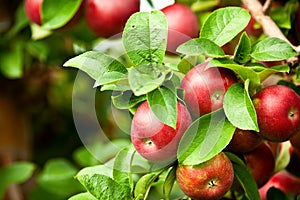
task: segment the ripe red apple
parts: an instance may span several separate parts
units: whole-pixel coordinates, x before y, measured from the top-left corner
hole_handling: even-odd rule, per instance
[[[249,171],[252,176],[256,182],[257,186],[260,187],[270,178],[273,173],[275,166],[275,159],[273,154],[271,150],[266,143],[262,142],[259,146],[250,152],[245,154],[244,153],[244,157],[248,167],[249,167]]]
[[[85,7],[85,16],[87,24],[94,34],[100,37],[107,38],[122,32],[126,23],[126,22],[131,15],[139,11],[140,7],[140,0],[121,0],[123,1],[117,0],[87,0]]]
[[[191,38],[195,38],[199,37],[199,26],[198,19],[195,13],[187,6],[183,4],[179,3],[175,3],[162,9],[161,11],[165,14],[168,24],[168,30],[167,49],[167,53],[174,53],[176,52],[176,48],[181,44],[191,39]]]
[[[238,81],[234,73],[230,70],[224,68],[220,68],[214,67],[207,69],[205,69],[209,62],[205,62],[198,65],[193,68],[186,74],[181,83],[180,87],[185,90],[185,95],[184,99],[191,111],[197,116],[206,114],[218,109],[223,106],[223,102],[224,96],[229,87]]]
[[[254,108],[255,106],[256,111],[259,129],[260,129],[259,134],[264,138],[271,141],[277,142],[281,142],[289,140],[293,135],[295,135],[300,128],[300,98],[298,94],[292,89],[286,86],[280,85],[273,85],[264,88],[257,93],[253,98]]]
[[[298,178],[294,176],[286,171],[279,171],[272,176],[264,186],[259,189],[259,193],[261,197],[262,200],[266,200],[267,192],[271,187],[275,187],[275,188],[279,189],[286,194],[295,194],[295,198],[296,200],[296,195],[300,194],[300,178]]]
[[[196,200],[217,200],[222,198],[226,193],[230,189],[234,179],[234,174],[233,167],[231,162],[225,153],[221,152],[211,159],[201,164],[194,166],[182,165],[178,165],[176,173],[177,181],[180,187],[185,194],[190,197]]]
[[[25,10],[25,12],[29,19],[33,22],[39,25],[43,24],[42,23],[41,12],[41,8],[43,0],[25,0],[24,4]]]
[[[253,150],[262,142],[262,138],[255,132],[247,130],[242,130],[237,128],[235,131],[233,136],[230,142],[227,147],[230,150],[233,152],[238,153],[245,153],[249,152]]]
[[[183,134],[190,124],[191,124],[192,120],[187,108],[178,102],[177,107],[178,110],[177,115],[176,129],[173,128],[161,122],[154,114],[151,110],[148,101],[144,101],[138,108],[133,118],[131,128],[131,136],[132,142],[137,151],[141,155],[145,158],[149,160],[154,162],[171,160],[176,157],[177,150],[179,142]]]

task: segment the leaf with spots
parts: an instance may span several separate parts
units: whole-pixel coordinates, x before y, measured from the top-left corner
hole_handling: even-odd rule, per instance
[[[128,20],[125,26],[122,39],[123,39],[123,43],[128,56],[135,65],[147,64],[152,63],[162,63],[164,56],[166,48],[167,36],[168,30],[166,18],[161,11],[156,10],[149,12],[139,12],[132,15]]]

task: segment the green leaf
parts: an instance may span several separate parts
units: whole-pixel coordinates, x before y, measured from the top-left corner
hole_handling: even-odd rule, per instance
[[[151,109],[157,118],[162,122],[174,128],[175,129],[176,128],[177,114],[177,97],[175,93],[173,91],[166,87],[159,87],[158,89],[151,92],[147,94],[147,99],[149,103]]]
[[[214,59],[210,61],[206,68],[213,67],[221,67],[229,69],[235,72],[244,82],[248,79],[250,80],[250,85],[252,87],[250,88],[259,86],[261,84],[260,79],[258,75],[253,69],[245,67],[246,66],[240,65],[239,65],[231,61],[224,59]]]
[[[115,107],[119,109],[127,109],[131,108],[135,106],[141,102],[146,100],[146,95],[138,96],[134,96],[132,91],[128,91],[130,90],[122,92],[115,94],[114,94],[111,96],[112,102]]]
[[[89,75],[92,78],[96,80],[95,87],[106,84],[112,83],[123,79],[126,78],[127,70],[124,65],[117,60],[101,52],[97,51],[89,51],[72,58],[66,62],[63,66],[67,67],[74,67],[79,69],[83,71]]]
[[[91,177],[95,174],[99,174],[107,176],[112,178],[112,168],[109,167],[105,165],[99,165],[97,166],[87,167],[80,170],[75,177],[75,178],[79,180],[81,176],[82,177],[84,176],[87,177]]]
[[[262,82],[266,79],[271,75],[273,74],[285,72],[289,72],[290,71],[290,67],[287,65],[280,65],[272,67],[266,67],[259,65],[255,66],[246,66],[249,68],[253,69],[257,73],[259,77],[261,82]]]
[[[259,130],[257,122],[257,119],[256,112],[249,94],[247,90],[248,89],[245,89],[242,83],[236,83],[231,86],[225,94],[224,99],[224,105],[223,105],[226,116],[231,123],[238,128],[244,130],[253,130],[258,132]],[[247,87],[247,81],[244,86]]]
[[[23,59],[24,61],[23,54],[23,43],[20,41],[14,41],[16,42],[12,43],[12,47],[7,49],[3,52],[1,52],[0,57],[1,62],[0,65],[0,70],[5,77],[13,79],[20,78],[22,77],[23,73]]]
[[[269,37],[260,41],[253,45],[251,54],[249,55],[253,58],[260,61],[273,61],[284,60],[297,55],[297,53],[292,47],[289,43],[281,39],[274,37]]]
[[[112,83],[106,84],[101,86],[100,90],[103,91],[109,90],[114,91],[119,91],[123,92],[126,91],[131,90],[128,80],[129,79],[122,79],[120,80]]]
[[[46,29],[56,29],[62,27],[70,21],[79,9],[81,5],[83,0],[62,0],[58,1],[48,0],[44,0],[42,4],[42,27]]]
[[[250,19],[250,15],[247,10],[239,7],[225,7],[216,10],[211,13],[206,20],[203,25],[200,32],[200,38],[205,38],[210,40],[217,44],[217,45],[222,46],[231,40],[246,27]]]
[[[231,139],[235,130],[235,128],[226,118],[222,110],[218,110],[208,114],[202,116],[193,122],[191,126],[187,130],[184,134],[180,141],[177,154],[179,163],[183,165],[196,165],[204,162],[210,159],[216,155],[220,152],[227,146]]]
[[[84,192],[86,193],[81,193],[73,196],[68,199],[69,200],[97,200],[93,195],[88,192]]]
[[[130,193],[129,194],[127,188],[119,184],[111,178],[107,176],[100,174],[95,174],[91,176],[87,175],[77,176],[79,177],[77,177],[81,184],[83,184],[88,191],[89,192],[95,197],[98,199],[105,200],[118,199],[131,200]]]
[[[131,67],[128,71],[129,84],[134,94],[137,96],[143,95],[148,93],[159,87],[163,82],[165,79],[165,75],[164,68],[162,65],[158,64],[148,64],[146,65],[142,65],[134,67]]]
[[[128,146],[119,151],[119,152],[116,156],[114,162],[113,173],[113,177],[114,181],[115,181],[123,187],[128,189],[128,193],[131,193],[133,190],[134,185],[133,182],[131,175],[131,171],[132,161],[134,153],[134,148],[131,144],[130,146]]]
[[[200,63],[204,62],[205,59],[204,59],[199,62],[198,62],[199,60],[197,59],[201,56],[186,56],[182,58],[178,64],[178,69],[181,73],[185,74],[191,70],[189,69],[191,69],[196,65],[198,64],[196,63]]]
[[[275,166],[274,173],[285,169],[288,165],[290,161],[291,156],[290,151],[291,143],[288,141],[286,141],[281,143],[280,150],[276,158],[275,162]]]
[[[132,15],[128,20],[125,26],[123,34],[123,43],[127,53],[132,62],[137,65],[152,63],[162,63],[166,49],[167,35],[168,28],[166,18],[162,12],[158,10],[156,10],[149,12],[139,12]]]
[[[2,197],[3,196],[6,189],[10,184],[16,184],[21,183],[25,181],[31,177],[36,167],[33,163],[25,162],[16,162],[11,165],[1,168],[0,169],[0,175],[1,179],[0,186],[0,197]]]
[[[251,46],[251,42],[246,32],[244,32],[241,36],[238,44],[235,50],[234,55],[234,61],[240,63],[245,63],[249,61],[250,60]]]
[[[157,171],[159,172],[154,172],[146,174],[139,179],[135,186],[134,194],[135,200],[147,200],[148,195],[152,185],[154,181],[158,178],[161,173],[161,171]]]
[[[75,193],[83,191],[84,188],[81,186],[79,182],[74,179],[74,177],[76,174],[78,170],[75,166],[71,164],[68,160],[58,158],[60,159],[52,159],[50,160],[45,164],[44,168],[38,177],[38,182],[41,187],[49,192],[61,195],[67,195],[65,194],[71,195]]]
[[[176,168],[177,170],[176,166],[173,166],[169,172],[164,182],[163,187],[163,192],[165,196],[165,198],[166,200],[170,200],[170,194],[172,190],[174,184],[176,180]]]
[[[211,57],[220,57],[225,56],[224,52],[221,47],[220,47],[212,41],[208,39],[202,38],[194,38],[196,39],[192,39],[182,44],[178,47],[176,51],[182,54],[184,54],[190,56],[203,55]]]
[[[237,162],[232,162],[233,167],[235,176],[244,190],[246,196],[249,200],[256,199],[260,199],[260,197],[258,191],[257,185],[254,179],[249,172],[245,165],[241,165],[238,163],[242,162],[238,157],[233,154],[231,154],[232,156],[234,155],[236,160],[240,160],[237,164]],[[232,160],[231,157],[230,159]]]

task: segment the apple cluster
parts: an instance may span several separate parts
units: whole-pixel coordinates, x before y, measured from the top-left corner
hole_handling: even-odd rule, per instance
[[[275,184],[276,180],[281,180],[281,176],[285,176],[282,178],[292,177],[300,183],[300,179],[296,178],[291,173],[281,171],[275,174],[275,166],[280,144],[290,140],[292,145],[296,149],[293,153],[293,159],[300,161],[300,133],[300,97],[294,90],[286,86],[280,85],[271,85],[260,90],[252,96],[253,104],[255,108],[260,132],[258,132],[236,128],[233,136],[226,149],[241,157],[245,162],[258,187],[262,196],[267,187],[273,186],[288,192],[299,193],[300,187],[286,189]],[[151,110],[147,102],[142,103],[138,108],[133,118],[131,130],[131,136],[133,144],[139,153],[147,159],[153,162],[158,162],[176,158],[178,144],[184,132],[192,122],[192,118],[201,116],[222,108],[224,96],[229,87],[240,81],[234,72],[228,69],[216,67],[206,69],[208,62],[204,62],[193,67],[184,77],[181,82],[180,86],[185,92],[184,100],[186,107],[181,103],[178,102],[178,112],[176,130],[164,124],[157,119]],[[177,169],[177,181],[184,193],[195,199],[217,199],[222,197],[231,188],[234,178],[234,174],[231,162],[222,151],[217,156],[206,162],[196,166],[191,166],[179,165]]]

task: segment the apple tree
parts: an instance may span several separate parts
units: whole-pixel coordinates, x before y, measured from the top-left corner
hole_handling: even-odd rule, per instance
[[[227,1],[203,0],[193,1],[179,0],[165,7],[158,7],[155,0],[139,1],[130,0],[122,1],[87,0],[83,1],[35,1],[25,0],[27,16],[32,20],[31,29],[35,39],[50,38],[58,32],[66,39],[69,35],[64,33],[81,8],[85,19],[82,27],[77,24],[73,33],[76,37],[70,41],[78,50],[64,57],[61,64],[68,73],[75,68],[79,71],[74,80],[72,109],[74,121],[78,134],[84,146],[77,153],[75,159],[80,168],[65,160],[53,160],[46,164],[38,179],[39,187],[66,194],[70,200],[125,199],[230,199],[238,200],[247,199],[300,199],[300,177],[297,167],[300,162],[300,100],[299,33],[300,21],[299,2],[295,0],[283,1],[261,1],[255,0]],[[110,105],[113,117],[122,133],[115,135],[108,135],[99,130],[99,123],[94,115],[95,94],[108,94],[108,98],[96,99],[105,105]],[[146,3],[152,8],[146,11],[139,8]],[[23,168],[30,174],[33,169],[28,166]],[[47,49],[51,42],[40,44]],[[20,181],[12,178],[9,182]],[[56,180],[65,180],[65,184]],[[31,18],[30,11],[35,13]]]

